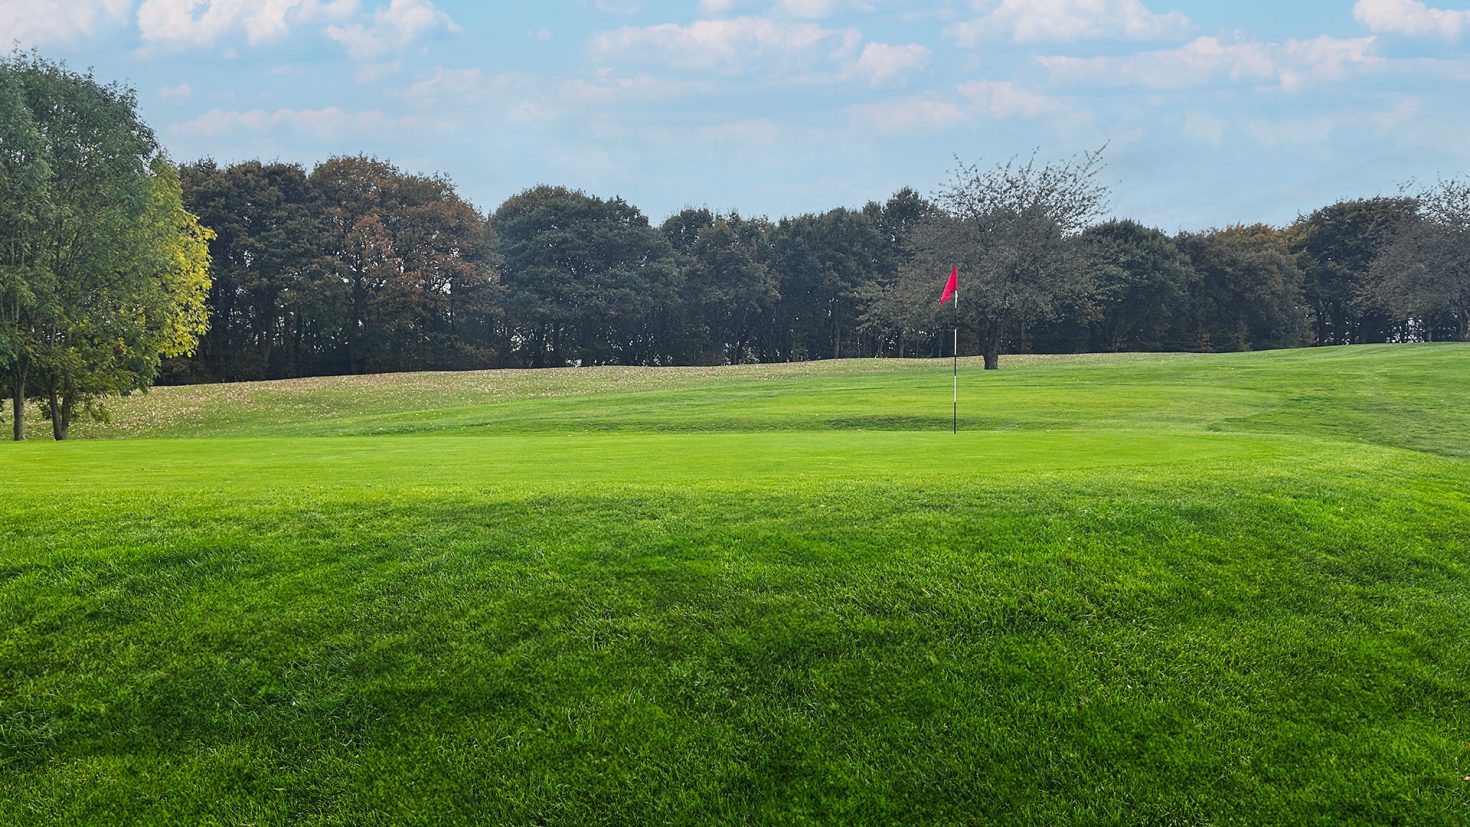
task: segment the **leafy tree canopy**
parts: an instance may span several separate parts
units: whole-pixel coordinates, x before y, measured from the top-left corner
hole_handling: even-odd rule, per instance
[[[156,378],[161,358],[189,353],[206,325],[205,297],[209,284],[206,243],[211,234],[183,209],[178,173],[162,154],[150,129],[138,118],[135,93],[119,84],[107,84],[31,53],[15,53],[0,61],[0,127],[3,137],[7,198],[0,225],[0,291],[6,298],[0,359],[10,378],[15,437],[24,438],[24,399],[40,398],[58,439],[66,437],[73,412],[83,407],[94,410],[102,396],[145,388]]]

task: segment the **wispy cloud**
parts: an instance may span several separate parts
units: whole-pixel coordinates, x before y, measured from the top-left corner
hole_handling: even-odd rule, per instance
[[[699,0],[699,12],[706,16],[721,16],[754,8],[764,8],[771,16],[810,20],[825,19],[846,11],[872,11],[874,7],[870,0]]]
[[[459,26],[430,0],[391,0],[368,11],[356,0],[143,0],[137,11],[138,32],[145,45],[154,48],[198,48],[212,45],[223,39],[243,33],[247,43],[253,46],[283,39],[301,27],[309,27],[341,45],[356,60],[381,60],[438,31],[459,32]]]
[[[1056,99],[1025,88],[1012,81],[974,80],[960,85],[957,91],[977,109],[990,116],[1003,119],[1016,118],[1035,118],[1062,111],[1066,108]]]
[[[1276,86],[1287,91],[1298,91],[1312,82],[1342,78],[1353,68],[1375,66],[1384,62],[1375,53],[1375,38],[1339,39],[1324,35],[1310,40],[1289,40],[1282,44],[1253,41],[1225,43],[1214,37],[1201,37],[1181,47],[1122,56],[1089,57],[1043,56],[1037,59],[1049,70],[1054,82],[1067,84],[1129,86],[1158,89],[1195,87],[1218,82],[1247,83]]]
[[[199,47],[212,44],[228,34],[243,31],[249,44],[257,44],[283,38],[295,25],[319,23],[347,18],[357,12],[358,0],[275,0],[271,3],[251,0],[144,0],[136,12],[139,34],[145,43],[156,46]]]
[[[1374,33],[1437,37],[1452,40],[1459,38],[1461,34],[1470,29],[1470,10],[1448,10],[1429,6],[1419,0],[1358,0],[1353,8],[1354,17]]]
[[[849,66],[848,74],[874,86],[882,85],[924,67],[929,61],[931,54],[930,49],[918,44],[894,45],[872,42],[864,46],[856,61]]]
[[[925,134],[949,130],[971,121],[973,117],[972,113],[955,101],[932,95],[917,95],[908,97],[851,105],[846,110],[848,116],[860,129],[883,135]]]
[[[1065,42],[1107,39],[1154,40],[1185,35],[1193,28],[1190,19],[1178,11],[1156,13],[1147,8],[1141,0],[1001,0],[999,6],[984,16],[952,25],[945,33],[963,47],[972,47],[989,37],[1009,37],[1018,43],[1041,42]]]
[[[508,100],[531,93],[536,82],[531,76],[521,73],[487,73],[477,67],[458,69],[436,67],[432,75],[400,88],[389,90],[388,95],[393,98],[410,102],[419,107],[462,107],[468,104],[481,104],[495,99]]]
[[[361,60],[377,59],[385,55],[401,51],[422,38],[436,32],[458,33],[462,31],[460,26],[428,0],[391,0],[388,6],[380,8],[373,12],[369,21],[328,26],[326,35],[342,45],[352,57]]]
[[[1054,116],[1071,117],[1068,108],[1059,100],[1008,81],[978,79],[959,84],[954,95],[922,94],[849,106],[846,111],[849,119],[865,130],[887,135],[915,135],[941,132],[986,120],[1033,119]]]
[[[160,98],[170,101],[185,101],[191,98],[193,93],[191,85],[187,83],[185,83],[163,88],[159,92]]]
[[[107,27],[121,23],[132,8],[134,0],[69,0],[59,3],[52,0],[0,0],[0,19],[3,23],[3,31],[0,35],[0,47],[9,48],[12,41],[17,41],[23,46],[29,47],[71,42],[96,34]]]
[[[857,52],[863,37],[856,28],[830,29],[812,23],[753,17],[698,20],[687,25],[669,23],[643,27],[624,27],[597,35],[592,42],[593,56],[600,61],[658,62],[673,68],[694,69],[737,75],[795,67],[809,67],[838,58],[849,58]]]
[[[1258,143],[1270,147],[1290,145],[1325,145],[1331,142],[1335,134],[1347,130],[1392,136],[1402,132],[1404,125],[1417,119],[1423,113],[1423,101],[1417,98],[1407,98],[1396,103],[1388,110],[1368,111],[1346,111],[1286,116],[1277,118],[1255,117],[1243,119],[1240,123],[1241,131]]]
[[[230,135],[240,133],[294,132],[329,141],[347,139],[384,130],[418,130],[428,125],[425,121],[414,117],[391,115],[379,110],[349,111],[334,106],[317,109],[297,109],[283,108],[270,111],[264,109],[236,110],[213,109],[190,121],[176,125],[173,129],[182,134],[212,136]]]
[[[559,90],[562,97],[574,103],[613,104],[631,102],[664,102],[677,100],[695,94],[706,94],[714,90],[714,86],[710,82],[667,79],[644,74],[625,77],[618,76],[609,70],[602,70],[592,79],[575,79],[561,84]]]
[[[730,78],[764,76],[790,83],[796,80],[823,82],[854,81],[874,87],[894,84],[929,64],[932,50],[918,43],[895,44],[867,41],[857,27],[832,28],[804,20],[744,16],[725,19],[704,19],[686,25],[665,24],[643,27],[625,27],[597,35],[592,42],[592,57],[601,63],[655,66],[666,71],[697,71]]]

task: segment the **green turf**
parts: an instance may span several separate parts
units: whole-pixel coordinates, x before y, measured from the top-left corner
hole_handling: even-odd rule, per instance
[[[948,363],[888,360],[718,369],[613,369],[392,376],[165,389],[118,404],[112,424],[78,424],[76,442],[0,445],[0,823],[867,823],[1470,824],[1470,345],[1349,348],[1236,355],[1014,358],[996,375],[965,364],[961,435],[950,436]]]

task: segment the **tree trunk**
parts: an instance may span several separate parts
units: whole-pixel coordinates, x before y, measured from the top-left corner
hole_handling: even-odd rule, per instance
[[[303,332],[300,316],[296,314],[293,318],[293,339],[292,352],[290,358],[290,364],[285,374],[288,377],[299,375],[300,369]]]
[[[59,395],[54,382],[49,389],[49,397],[54,438],[59,442],[68,439],[71,410],[74,400],[70,393]]]
[[[26,383],[28,366],[22,361],[15,365],[12,377],[13,427],[13,440],[22,441],[26,439],[25,418]]]
[[[545,325],[538,325],[533,331],[530,338],[530,360],[529,367],[535,369],[543,367],[546,338]]]
[[[1000,344],[998,339],[987,339],[983,345],[984,370],[990,371],[999,369]]]
[[[1002,322],[991,320],[983,320],[979,327],[979,342],[984,361],[984,369],[990,371],[999,369],[999,358],[1004,337],[1003,333],[1005,326]]]
[[[66,439],[69,435],[69,431],[70,423],[75,411],[76,394],[69,391],[62,396],[62,420],[61,439]]]

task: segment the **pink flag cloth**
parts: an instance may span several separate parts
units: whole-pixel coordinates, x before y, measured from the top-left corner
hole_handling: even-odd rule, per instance
[[[941,305],[945,304],[953,297],[957,290],[958,269],[956,266],[952,271],[947,282],[940,300]]]

